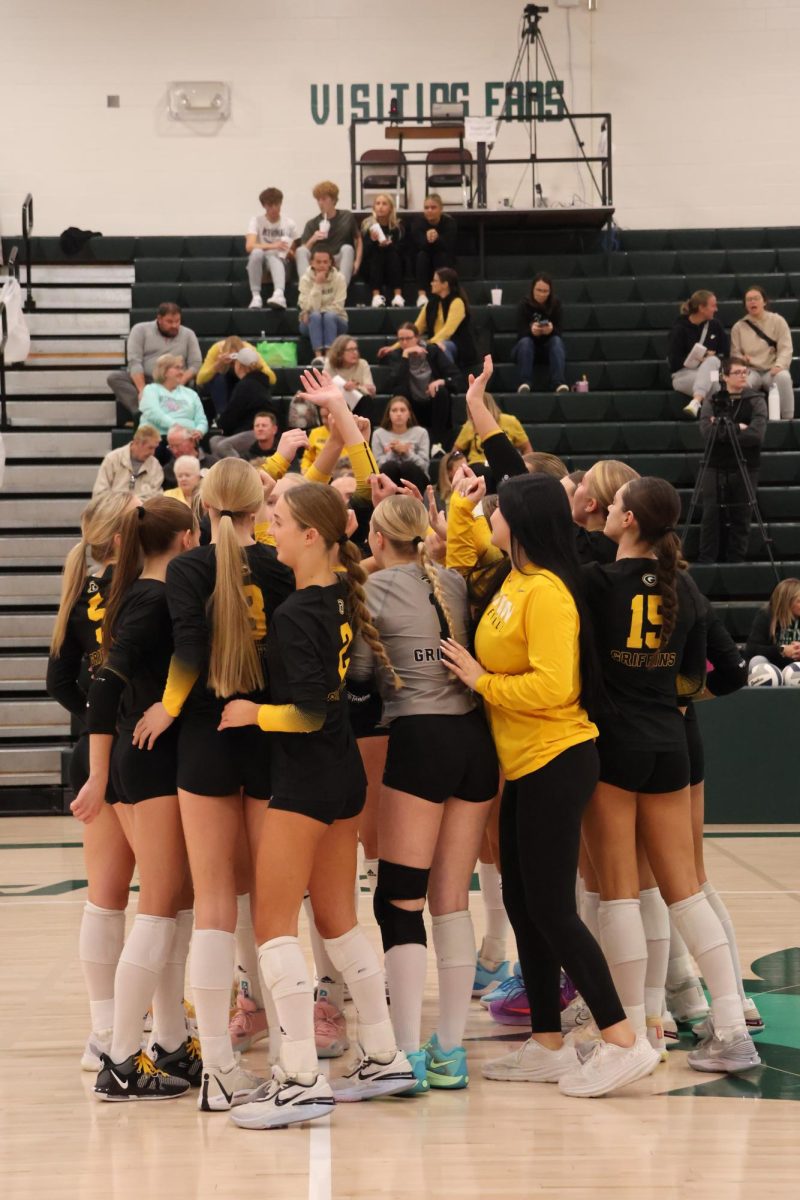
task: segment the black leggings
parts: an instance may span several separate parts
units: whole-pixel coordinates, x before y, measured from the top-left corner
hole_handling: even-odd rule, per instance
[[[575,890],[582,814],[600,774],[595,743],[588,741],[567,749],[543,767],[505,785],[500,812],[500,849],[503,899],[516,939],[520,963],[530,1004],[533,1031],[539,1033],[560,1032],[560,972],[562,965],[580,992],[601,1030],[626,1018],[601,949],[576,912]]]

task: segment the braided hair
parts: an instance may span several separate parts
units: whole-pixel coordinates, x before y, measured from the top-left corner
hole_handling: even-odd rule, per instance
[[[665,480],[655,477],[643,477],[633,480],[625,486],[621,499],[624,509],[631,512],[636,520],[641,541],[650,545],[656,556],[656,569],[657,589],[662,598],[662,623],[661,646],[666,647],[676,626],[679,608],[678,592],[676,584],[678,572],[687,568],[680,539],[676,533],[681,511],[680,497],[674,487]]]

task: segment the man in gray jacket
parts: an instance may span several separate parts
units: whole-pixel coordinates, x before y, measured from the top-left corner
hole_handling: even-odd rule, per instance
[[[160,356],[166,353],[182,356],[187,366],[179,383],[186,385],[194,378],[202,363],[202,357],[197,337],[192,330],[182,326],[180,307],[171,301],[159,305],[154,321],[137,323],[131,328],[127,342],[127,368],[111,372],[106,380],[118,403],[134,415],[138,412],[140,395],[145,385],[152,382],[153,367]]]

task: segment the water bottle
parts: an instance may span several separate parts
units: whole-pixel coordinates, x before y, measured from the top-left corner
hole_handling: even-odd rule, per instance
[[[767,398],[768,412],[768,420],[780,420],[780,399],[777,385],[774,381],[769,389]]]

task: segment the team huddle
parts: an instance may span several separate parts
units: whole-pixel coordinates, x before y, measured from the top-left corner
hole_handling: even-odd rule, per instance
[[[170,1099],[195,1089],[203,1112],[225,1111],[242,1128],[276,1128],[325,1116],[337,1103],[465,1088],[470,1080],[464,1033],[474,993],[515,987],[529,1006],[532,1035],[520,1048],[482,1065],[486,1079],[554,1084],[569,1097],[600,1096],[653,1073],[676,1034],[676,1021],[704,1017],[689,1064],[698,1071],[740,1072],[760,1064],[750,1032],[764,1027],[743,990],[732,922],[702,866],[702,747],[692,701],[743,686],[745,663],[686,571],[678,535],[680,500],[672,485],[606,460],[572,480],[528,467],[485,402],[491,359],[467,393],[469,415],[489,463],[486,477],[459,466],[446,514],[408,485],[381,476],[340,388],[319,371],[305,373],[304,390],[324,414],[331,434],[305,477],[227,457],[210,468],[201,485],[203,517],[169,497],[100,496],[83,513],[82,540],[67,560],[48,670],[48,690],[86,725],[72,758],[73,812],[84,824],[89,893],[79,942],[93,1025],[83,1058],[100,1100]],[[498,879],[520,960],[511,975],[495,927],[477,948],[468,901],[477,859]],[[356,919],[360,840],[384,951],[383,963]],[[422,1031],[428,904],[439,980],[435,1027],[426,1038]],[[358,1053],[342,1075],[330,1081],[317,1060],[346,1052],[345,988],[356,1012]],[[246,1069],[238,1054],[268,1035],[272,1074],[267,1080]],[[330,479],[342,453],[353,463],[357,485],[349,507]],[[305,904],[317,974],[316,989],[297,935]],[[125,910],[134,864],[141,884],[137,914],[126,939]],[[564,1009],[572,996],[592,1017],[571,1033]],[[231,1020],[231,991],[237,960],[247,981]],[[190,1025],[183,995],[190,944]],[[711,996],[707,1005],[692,958]]]

